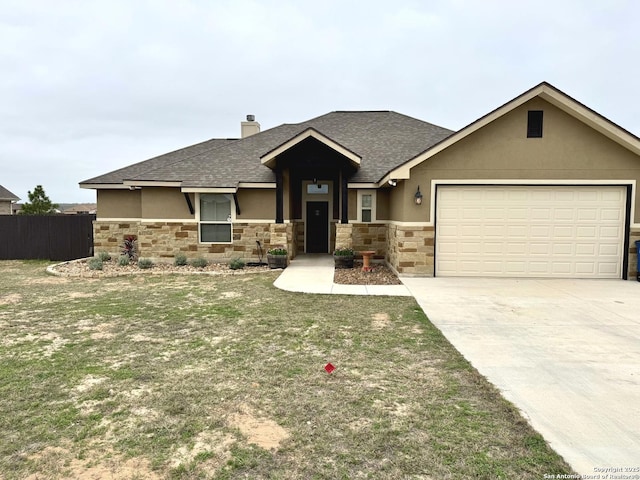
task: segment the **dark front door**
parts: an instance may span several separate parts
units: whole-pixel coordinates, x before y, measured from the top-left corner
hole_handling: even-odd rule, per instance
[[[328,215],[328,202],[317,202],[307,202],[306,211],[306,253],[328,253],[329,220]]]

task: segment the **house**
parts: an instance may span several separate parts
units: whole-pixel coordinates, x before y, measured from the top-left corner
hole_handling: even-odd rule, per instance
[[[259,246],[285,245],[291,258],[301,253],[329,253],[337,246],[350,246],[357,250],[373,250],[401,275],[605,278],[636,278],[636,240],[640,240],[640,196],[636,193],[640,175],[640,139],[549,84],[543,82],[456,132],[391,111],[336,111],[298,124],[286,124],[263,131],[252,115],[241,123],[241,139],[214,139],[138,163],[82,182],[79,186],[97,190],[97,214],[94,237],[96,250],[117,251],[125,236],[136,235],[141,257],[172,258],[178,251],[223,262],[235,257],[256,260]]]
[[[9,215],[14,213],[14,203],[21,199],[1,185],[0,184],[0,215]]]
[[[97,204],[64,204],[60,206],[61,213],[68,215],[91,214],[96,214]]]

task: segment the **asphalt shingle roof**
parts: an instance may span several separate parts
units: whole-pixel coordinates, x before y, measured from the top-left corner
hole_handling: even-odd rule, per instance
[[[9,201],[17,201],[20,199],[16,195],[11,192],[1,185],[0,186],[0,200]]]
[[[312,128],[361,157],[360,168],[349,181],[354,182],[375,182],[380,180],[386,173],[451,135],[453,131],[394,112],[388,111],[369,112],[365,111],[353,112],[335,111],[299,124],[284,124],[243,139],[233,140],[211,140],[154,158],[81,182],[83,184],[98,184],[121,183],[125,180],[140,181],[169,181],[182,182],[182,187],[236,187],[239,182],[264,183],[275,181],[274,171],[261,164],[261,157],[296,136]]]

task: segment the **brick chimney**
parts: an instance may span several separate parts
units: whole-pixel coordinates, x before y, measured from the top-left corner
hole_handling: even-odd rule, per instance
[[[246,121],[241,122],[241,138],[245,138],[260,132],[260,124],[255,121],[255,115],[246,115]]]

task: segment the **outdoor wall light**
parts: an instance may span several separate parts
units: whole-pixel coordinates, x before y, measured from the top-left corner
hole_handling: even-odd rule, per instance
[[[423,196],[420,190],[419,185],[414,196],[414,201],[416,205],[420,205],[422,204]]]
[[[397,184],[397,180],[391,179],[389,179],[388,182],[389,185],[393,187],[395,187]]]

